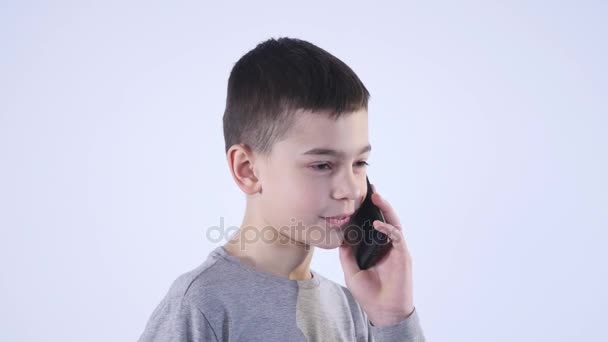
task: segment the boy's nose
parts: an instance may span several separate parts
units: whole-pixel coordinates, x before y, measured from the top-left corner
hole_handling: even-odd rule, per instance
[[[353,174],[347,174],[337,179],[333,191],[332,197],[337,200],[342,200],[346,199],[351,200],[359,200],[362,195],[362,191],[361,187],[358,183],[357,176]]]

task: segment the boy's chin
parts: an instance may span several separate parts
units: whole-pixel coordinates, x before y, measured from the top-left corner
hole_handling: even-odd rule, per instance
[[[337,248],[341,246],[343,242],[344,238],[342,235],[338,234],[332,234],[323,239],[316,240],[312,239],[307,243],[309,246],[328,250]]]
[[[328,244],[314,245],[310,245],[317,248],[329,250],[338,248],[341,244],[342,243],[337,243],[339,244]]]

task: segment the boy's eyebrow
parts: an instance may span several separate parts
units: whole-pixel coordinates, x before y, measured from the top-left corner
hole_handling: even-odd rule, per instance
[[[314,148],[310,150],[303,153],[303,155],[327,155],[337,157],[342,157],[346,154],[344,152],[326,148]],[[371,151],[371,146],[372,145],[368,144],[359,151],[359,154],[362,154]]]

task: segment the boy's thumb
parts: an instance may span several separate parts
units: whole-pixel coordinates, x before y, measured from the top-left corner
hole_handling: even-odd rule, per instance
[[[354,255],[353,253],[353,249],[348,243],[344,242],[339,248],[339,254],[342,267],[345,274],[345,278],[349,278],[355,274],[360,271]]]

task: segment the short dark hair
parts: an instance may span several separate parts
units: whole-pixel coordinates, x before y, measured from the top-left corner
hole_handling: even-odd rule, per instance
[[[258,153],[265,154],[270,152],[274,143],[285,135],[294,122],[294,114],[298,109],[313,112],[321,111],[330,117],[336,119],[343,115],[362,109],[367,110],[370,94],[362,82],[350,67],[340,60],[326,51],[311,43],[300,39],[283,37],[276,39],[272,38],[261,43],[238,60],[231,71],[228,82],[226,106],[223,118],[223,125],[226,153],[232,145],[243,143]]]

